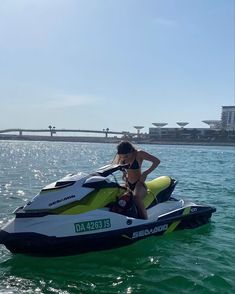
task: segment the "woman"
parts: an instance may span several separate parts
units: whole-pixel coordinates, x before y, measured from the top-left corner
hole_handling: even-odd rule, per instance
[[[158,158],[146,152],[141,150],[137,150],[129,141],[123,141],[118,144],[117,149],[117,154],[115,160],[116,163],[129,164],[126,175],[124,173],[124,179],[128,188],[133,192],[135,204],[136,204],[140,218],[147,219],[147,212],[144,206],[143,199],[147,193],[147,189],[144,183],[148,175],[159,165],[160,161]],[[148,169],[141,173],[141,167],[144,160],[152,162],[152,165]]]

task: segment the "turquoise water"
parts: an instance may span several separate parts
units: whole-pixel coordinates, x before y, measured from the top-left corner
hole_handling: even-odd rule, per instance
[[[159,168],[149,175],[149,179],[162,175],[170,175],[177,179],[179,183],[176,188],[177,194],[182,195],[186,198],[205,203],[216,207],[217,211],[213,216],[210,224],[193,230],[178,231],[163,237],[157,237],[153,236],[129,246],[113,250],[66,257],[42,258],[11,254],[4,246],[0,245],[0,293],[60,293],[209,293],[235,293],[235,220],[235,147],[226,147],[143,145],[139,147],[159,157],[161,161]],[[84,171],[91,171],[110,162],[115,154],[115,145],[109,144],[38,142],[16,142],[0,141],[0,227],[12,217],[11,212],[17,207],[26,202],[40,190],[45,185],[71,172]]]

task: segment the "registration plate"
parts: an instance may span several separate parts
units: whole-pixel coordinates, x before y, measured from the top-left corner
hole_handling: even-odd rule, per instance
[[[75,229],[76,233],[84,232],[88,231],[92,231],[97,230],[109,228],[111,227],[111,224],[110,219],[98,219],[100,220],[89,221],[81,222],[73,224],[75,225]]]

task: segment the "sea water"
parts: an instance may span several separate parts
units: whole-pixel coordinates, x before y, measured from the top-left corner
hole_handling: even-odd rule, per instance
[[[12,254],[4,246],[0,244],[0,293],[39,293],[56,293],[60,294],[79,293],[235,293],[235,168],[235,147],[190,146],[162,145],[138,145],[137,147],[147,151],[158,157],[161,161],[160,166],[148,176],[149,180],[162,175],[169,175],[179,180],[175,192],[179,195],[197,202],[208,204],[217,208],[210,223],[197,229],[179,231],[160,237],[152,236],[128,246],[116,249],[73,256],[48,258]],[[68,174],[80,171],[91,172],[102,166],[111,162],[115,154],[116,146],[113,144],[53,142],[42,142],[0,141],[0,226],[4,225],[7,221],[13,217],[12,211],[26,202],[39,192],[42,187]],[[145,162],[143,169],[149,166]]]

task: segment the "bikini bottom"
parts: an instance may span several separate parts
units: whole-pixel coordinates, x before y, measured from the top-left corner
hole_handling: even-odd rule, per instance
[[[133,183],[129,183],[131,182],[127,181],[128,186],[130,190],[134,191],[136,185],[138,181],[137,181]]]
[[[140,181],[137,181],[133,183],[132,183],[128,181],[127,182],[128,186],[131,191],[135,191],[134,190],[136,186],[136,184]],[[147,187],[145,183],[143,183],[144,186],[147,190]]]

